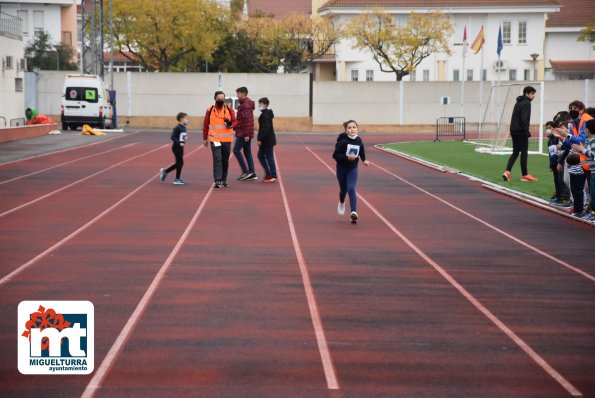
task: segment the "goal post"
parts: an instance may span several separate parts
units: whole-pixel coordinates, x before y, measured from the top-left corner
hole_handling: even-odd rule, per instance
[[[487,102],[480,115],[478,139],[471,141],[476,144],[475,150],[482,153],[497,154],[508,154],[512,152],[512,140],[510,136],[510,124],[512,113],[517,97],[521,95],[523,89],[529,83],[492,83]],[[543,114],[544,104],[544,84],[540,81],[535,98],[532,102],[530,126],[531,137],[529,141],[529,154],[545,154],[544,147],[543,126],[545,122]]]

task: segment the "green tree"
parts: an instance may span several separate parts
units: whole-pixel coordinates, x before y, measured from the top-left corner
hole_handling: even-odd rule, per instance
[[[124,57],[139,63],[149,71],[180,71],[192,69],[200,60],[210,60],[212,54],[222,42],[229,23],[229,9],[225,9],[213,0],[179,0],[172,2],[157,0],[114,0],[114,32],[116,39],[116,47]]]
[[[593,22],[584,27],[581,31],[581,33],[578,38],[577,41],[584,41],[595,42],[595,22]],[[595,45],[593,45],[592,49],[595,49]]]
[[[443,52],[450,55],[451,51],[448,45],[448,37],[452,34],[453,28],[448,16],[439,12],[425,14],[413,13],[401,24],[395,21],[392,15],[380,9],[375,9],[368,13],[365,13],[352,19],[345,30],[346,36],[355,41],[353,48],[369,50],[382,71],[395,73],[397,82],[412,71],[426,58],[435,52]]]
[[[38,31],[29,45],[25,49],[25,57],[27,60],[27,71],[42,70],[76,70],[77,66],[74,61],[74,49],[68,45],[62,44],[53,45],[50,33],[44,31]]]

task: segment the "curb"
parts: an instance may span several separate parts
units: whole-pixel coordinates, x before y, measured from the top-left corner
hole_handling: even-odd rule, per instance
[[[383,147],[382,144],[376,144],[375,148],[387,153],[400,157],[404,159],[424,166],[437,171],[444,173],[458,174],[472,181],[479,182],[484,188],[545,210],[578,222],[595,227],[595,224],[583,219],[575,217],[560,209],[551,205],[545,200],[516,190],[510,189],[482,179],[462,172],[458,170],[437,164],[393,149]]]

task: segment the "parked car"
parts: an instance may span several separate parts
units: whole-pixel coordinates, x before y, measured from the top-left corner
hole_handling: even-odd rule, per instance
[[[62,130],[66,130],[69,128],[73,130],[85,124],[102,129],[109,128],[113,128],[113,112],[108,93],[101,78],[96,75],[80,75],[68,74],[65,79],[63,88],[61,112],[61,118]]]

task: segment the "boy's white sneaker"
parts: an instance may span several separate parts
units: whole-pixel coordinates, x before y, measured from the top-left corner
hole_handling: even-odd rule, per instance
[[[351,220],[352,225],[353,224],[357,223],[358,218],[358,214],[354,211],[355,212],[351,212],[350,216]]]
[[[344,215],[345,213],[345,203],[343,202],[339,202],[337,207],[337,211],[339,215]]]

